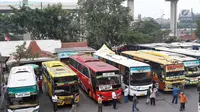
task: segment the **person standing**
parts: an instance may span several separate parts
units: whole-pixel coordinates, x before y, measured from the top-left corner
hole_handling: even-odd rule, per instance
[[[115,91],[113,91],[112,94],[112,96],[113,108],[116,109],[116,106],[117,100]]]
[[[135,111],[135,108],[138,112],[139,110],[137,107],[138,101],[136,95],[134,93],[133,98],[132,111],[133,112]]]
[[[102,97],[103,96],[99,95],[98,100],[98,112],[102,112]]]
[[[155,88],[151,90],[153,91],[152,92],[150,96],[151,105],[154,105],[155,106],[156,93],[157,89]]]
[[[128,87],[125,87],[124,94],[124,102],[127,103],[128,103],[128,91],[129,93]]]
[[[53,92],[52,98],[53,108],[54,112],[58,111],[57,110],[57,106],[58,98]]]
[[[146,104],[150,104],[149,103],[151,92],[151,85],[147,91],[147,97]]]
[[[173,98],[172,103],[176,102],[175,103],[176,105],[178,100],[179,88],[178,90],[177,85],[174,89],[173,87]]]
[[[43,92],[42,88],[42,84],[43,82],[41,78],[38,82],[39,90],[39,94],[42,94]]]
[[[187,99],[186,94],[185,96],[183,92],[182,91],[179,95],[180,99],[180,111],[186,110],[185,109],[185,103],[187,103]]]

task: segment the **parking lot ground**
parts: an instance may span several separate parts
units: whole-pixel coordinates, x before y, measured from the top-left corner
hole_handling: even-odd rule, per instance
[[[140,110],[140,112],[179,112],[179,108],[180,104],[173,104],[171,103],[172,97],[172,93],[160,92],[159,91],[159,96],[157,97],[156,106],[146,105],[146,97],[140,97],[138,98],[139,102],[138,107]],[[81,90],[80,91],[80,103],[79,101],[77,112],[97,112],[97,103],[86,95],[86,93]],[[196,87],[189,87],[185,89],[185,94],[186,94],[188,98],[188,102],[186,105],[186,110],[183,112],[197,112],[197,107],[198,95],[196,89]],[[132,112],[132,102],[130,101],[126,104],[123,103],[123,99],[121,102],[121,104],[117,104],[117,109],[115,110],[108,104],[110,103],[104,103],[103,110],[103,112]],[[48,97],[47,96],[43,96],[40,98],[41,104],[40,102],[41,108],[41,112],[52,112],[52,106]],[[69,112],[70,108],[71,110],[71,105],[69,105],[59,108],[58,107],[58,112]]]

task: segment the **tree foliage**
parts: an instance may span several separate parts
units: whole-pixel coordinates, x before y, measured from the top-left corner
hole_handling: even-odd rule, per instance
[[[200,37],[200,18],[196,21],[197,25],[196,34],[199,39]]]
[[[16,61],[16,63],[14,64],[19,65],[21,60],[21,59],[26,58],[24,59],[29,59],[33,60],[34,58],[38,58],[38,53],[33,54],[32,51],[32,49],[31,48],[27,49],[26,46],[26,42],[25,42],[21,45],[17,45],[16,48],[16,52],[11,53],[10,55],[13,56]]]
[[[122,3],[126,0],[80,0],[78,4],[80,5],[79,14],[80,16],[83,21],[82,22],[84,26],[86,33],[85,31],[86,38],[91,46],[96,47],[94,48],[99,47],[105,43],[106,44],[112,46],[121,44],[121,40],[125,40],[123,39],[128,31],[131,19],[130,15],[129,14],[129,9],[126,7],[122,6]]]
[[[141,39],[140,43],[149,43],[164,42],[163,40],[167,37],[168,37],[170,31],[168,30],[161,30],[161,25],[158,23],[153,19],[148,19],[150,20],[139,21],[135,23],[134,23],[133,27],[133,31],[138,33],[139,36],[140,34],[140,41]]]
[[[41,9],[32,9],[24,5],[18,9],[13,7],[11,7],[12,9],[12,13],[11,18],[13,22],[16,26],[20,27],[24,31],[30,33],[32,37],[32,39],[60,39],[63,41],[77,41],[79,37],[79,25],[77,11],[75,10],[66,10],[62,9],[62,5],[60,4],[57,4],[49,6],[47,8]]]

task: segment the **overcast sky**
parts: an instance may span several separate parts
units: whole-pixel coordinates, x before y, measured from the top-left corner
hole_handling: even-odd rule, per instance
[[[169,2],[165,2],[165,0],[135,0],[135,16],[139,15],[137,14],[142,14],[142,17],[151,17],[156,18],[160,17],[164,14],[165,14],[164,18],[169,18],[170,14],[170,4]],[[178,5],[178,14],[181,10],[182,9],[189,9],[193,8],[193,11],[196,13],[200,12],[200,0],[179,0]],[[76,0],[29,0],[29,1],[46,2],[59,2],[72,3],[72,2],[76,3],[78,1]],[[21,0],[0,0],[0,3],[4,1],[23,1]]]

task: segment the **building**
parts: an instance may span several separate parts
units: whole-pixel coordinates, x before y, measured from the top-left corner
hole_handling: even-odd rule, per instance
[[[91,56],[96,50],[88,46],[87,42],[69,42],[67,43],[62,43],[62,47],[60,48],[56,48],[55,51],[59,59],[65,63],[67,63],[68,59],[71,55],[75,55],[80,53],[84,53],[87,54]]]

